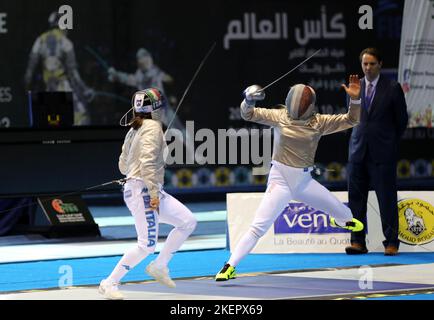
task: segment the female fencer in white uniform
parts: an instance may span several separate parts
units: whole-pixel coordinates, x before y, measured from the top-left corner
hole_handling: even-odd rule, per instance
[[[162,108],[165,107],[165,98],[159,90],[154,88],[149,88],[135,93],[132,99],[134,113],[135,117],[130,124],[131,128],[126,135],[119,160],[119,171],[128,178],[123,190],[124,200],[134,219],[139,243],[125,253],[108,278],[102,281],[98,290],[106,299],[123,299],[123,295],[118,288],[118,284],[128,271],[133,268],[155,250],[158,238],[158,226],[160,222],[166,223],[174,226],[157,258],[146,267],[146,273],[168,287],[175,287],[175,283],[170,278],[167,266],[173,255],[194,230],[197,223],[195,218],[189,209],[173,197],[165,192],[162,187],[164,180],[164,171],[165,163],[163,153],[167,147],[164,137],[161,120]]]
[[[360,120],[360,82],[357,75],[350,75],[349,80],[349,87],[342,85],[350,98],[348,114],[326,115],[314,113],[316,96],[314,91],[311,87],[301,84],[293,85],[288,93],[284,106],[278,109],[255,108],[256,101],[263,100],[265,95],[259,86],[250,86],[244,92],[245,98],[241,104],[241,115],[243,119],[273,127],[278,133],[279,139],[274,151],[272,163],[264,196],[257,210],[253,221],[248,231],[240,240],[228,261],[216,276],[216,281],[225,281],[236,277],[235,268],[244,257],[254,248],[258,241],[266,232],[286,206],[290,200],[297,200],[331,215],[331,225],[354,231],[359,231],[363,229],[363,224],[354,218],[350,209],[342,203],[326,188],[312,178],[311,173],[313,169],[316,150],[321,136],[330,134],[356,126]]]

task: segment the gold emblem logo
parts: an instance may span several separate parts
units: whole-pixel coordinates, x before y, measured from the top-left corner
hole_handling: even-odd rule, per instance
[[[419,199],[413,198],[411,199],[405,199],[398,202],[399,226],[399,239],[404,243],[411,245],[420,245],[428,243],[434,240],[434,207],[429,203]]]

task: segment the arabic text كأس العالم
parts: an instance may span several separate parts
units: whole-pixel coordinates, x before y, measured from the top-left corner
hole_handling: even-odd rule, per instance
[[[261,20],[257,24],[256,13],[244,13],[243,17],[243,21],[239,20],[230,20],[228,25],[227,32],[224,37],[223,46],[227,51],[230,47],[230,41],[235,40],[246,40],[250,39],[261,40],[267,40],[288,39],[288,19],[286,13],[275,13],[274,24],[271,20],[265,19]],[[346,27],[342,20],[344,14],[340,12],[333,15],[329,22],[327,18],[326,7],[321,5],[321,18],[317,20],[303,20],[303,28],[295,28],[295,39],[299,45],[306,45],[312,39],[344,39],[346,36]],[[328,29],[328,24],[330,27],[331,32]]]

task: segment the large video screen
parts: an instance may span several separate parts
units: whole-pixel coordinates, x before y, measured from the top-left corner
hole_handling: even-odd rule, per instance
[[[402,19],[403,1],[352,1],[343,6],[341,1],[318,1],[298,2],[296,6],[290,1],[143,1],[139,0],[117,1],[102,0],[82,1],[68,1],[68,10],[59,10],[65,2],[52,0],[34,2],[29,0],[7,0],[0,3],[0,127],[25,127],[30,125],[28,92],[72,92],[74,108],[74,126],[117,126],[121,117],[129,109],[132,93],[150,86],[161,88],[169,102],[165,122],[169,123],[185,90],[203,57],[215,42],[215,47],[192,86],[176,116],[173,128],[185,129],[185,120],[194,120],[196,128],[229,128],[245,127],[246,123],[240,119],[238,109],[243,89],[251,84],[265,85],[293,67],[317,50],[322,51],[287,78],[268,89],[265,104],[272,105],[283,103],[289,87],[296,83],[307,83],[317,90],[317,108],[320,113],[337,113],[345,110],[345,94],[339,89],[349,73],[362,74],[358,59],[359,52],[366,46],[375,45],[383,50],[385,61],[384,68],[395,72],[398,65],[399,39]],[[374,29],[361,30],[359,26],[359,7],[366,4],[375,8]]]
[[[305,2],[256,0],[248,1],[170,1],[115,0],[69,1],[64,9],[65,1],[5,0],[0,3],[0,147],[3,162],[0,177],[4,183],[0,194],[23,194],[27,192],[68,191],[118,178],[117,161],[126,129],[119,126],[120,119],[131,107],[131,98],[134,92],[148,87],[158,87],[165,95],[169,104],[162,121],[167,125],[174,118],[171,128],[183,132],[186,151],[183,158],[198,149],[207,133],[216,139],[215,148],[219,152],[219,130],[225,130],[224,139],[232,135],[239,140],[246,138],[255,138],[252,130],[261,129],[259,136],[263,163],[267,152],[271,156],[271,137],[262,126],[241,119],[239,109],[243,89],[252,84],[267,85],[320,50],[317,54],[286,77],[268,88],[262,106],[271,107],[284,103],[289,87],[298,83],[308,84],[316,90],[316,112],[331,114],[346,112],[346,97],[340,86],[350,74],[362,74],[359,58],[360,51],[369,46],[377,46],[383,53],[383,74],[396,79],[399,59],[403,6],[404,0],[375,1],[371,0],[337,1],[311,0]],[[254,186],[265,186],[265,175],[253,175],[254,160],[238,158],[233,162],[221,153],[207,154],[207,164],[199,163],[198,158],[167,165],[165,187],[181,190]],[[403,139],[397,176],[401,180],[432,177],[434,165],[431,154],[432,136],[421,136],[418,131],[408,131]],[[322,182],[331,187],[345,188],[348,138],[349,131],[324,138],[319,146],[316,164],[327,169]],[[30,102],[62,101],[57,110],[60,116],[70,116],[69,104],[72,100],[73,128],[60,128],[56,131],[37,124],[52,114],[37,114],[36,105],[30,106]],[[359,11],[363,5],[373,8],[373,29],[360,28],[364,16]],[[41,172],[39,177],[22,185],[30,172]],[[193,78],[205,56],[211,50],[210,54],[192,83]],[[238,155],[253,155],[239,149]],[[424,187],[416,179],[412,186]],[[184,95],[184,100],[176,114],[176,110]],[[41,181],[48,181],[42,189]]]

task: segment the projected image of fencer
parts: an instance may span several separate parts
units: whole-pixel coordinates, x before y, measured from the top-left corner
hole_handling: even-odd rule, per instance
[[[124,254],[108,278],[101,281],[99,291],[106,299],[124,299],[123,295],[118,288],[118,284],[127,273],[149,255],[154,253],[158,239],[159,223],[166,223],[174,226],[157,258],[146,267],[146,273],[162,284],[172,288],[176,286],[174,281],[170,279],[168,265],[173,255],[195,229],[197,222],[191,211],[179,201],[164,191],[163,187],[165,167],[165,151],[167,147],[162,127],[161,116],[167,106],[163,93],[155,88],[149,88],[135,93],[132,100],[132,108],[134,112],[134,119],[129,123],[130,129],[126,135],[119,160],[119,170],[127,179],[123,189],[124,200],[134,219],[138,240],[137,244]]]
[[[113,67],[110,67],[108,71],[108,80],[112,82],[118,82],[128,86],[134,87],[138,90],[151,87],[158,88],[164,94],[166,94],[165,89],[165,85],[174,83],[173,77],[161,69],[156,65],[150,52],[144,48],[140,48],[136,54],[137,70],[133,73],[129,73],[117,70]],[[185,127],[175,114],[172,106],[176,104],[176,99],[173,95],[168,98],[168,107],[163,111],[161,122],[168,127],[169,122],[174,118],[172,125],[172,127],[185,132]]]
[[[56,12],[52,12],[49,17],[49,30],[41,34],[35,41],[31,50],[25,76],[25,85],[27,90],[31,90],[34,86],[34,81],[35,71],[39,64],[42,63],[42,78],[46,91],[51,92],[72,92],[74,105],[74,125],[90,125],[90,119],[87,105],[94,97],[94,90],[88,87],[81,78],[79,73],[74,50],[74,45],[67,36],[67,30],[63,30],[59,29],[58,22],[61,15]]]
[[[342,85],[350,98],[349,110],[346,114],[332,115],[324,115],[315,113],[315,107],[316,95],[314,89],[304,84],[298,84],[291,87],[285,101],[285,106],[281,105],[279,109],[271,109],[255,107],[256,102],[265,99],[265,92],[257,85],[248,87],[244,92],[245,98],[241,104],[241,115],[243,119],[272,127],[278,132],[279,138],[274,151],[272,163],[264,196],[257,210],[253,221],[248,232],[242,236],[230,258],[216,276],[216,281],[224,281],[235,278],[235,268],[244,257],[254,248],[258,241],[267,231],[283,210],[290,200],[296,200],[330,215],[331,226],[360,232],[364,228],[363,223],[353,218],[351,210],[337,199],[334,195],[311,176],[311,172],[314,168],[314,160],[319,140],[323,136],[347,129],[355,126],[359,123],[361,106],[360,93],[360,82],[357,75],[350,75],[349,80],[349,87]]]

